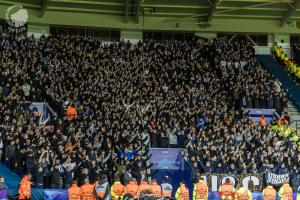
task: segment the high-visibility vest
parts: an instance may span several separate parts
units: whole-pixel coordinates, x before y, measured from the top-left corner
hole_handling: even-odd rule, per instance
[[[284,184],[286,185],[283,185],[284,190],[283,195],[283,200],[293,200],[293,193],[292,189],[289,184]]]
[[[225,184],[221,185],[220,190],[221,195],[221,199],[232,199],[233,197],[233,192],[234,188],[232,184],[224,183]]]
[[[291,131],[289,127],[287,127],[284,131],[283,136],[285,137],[289,137],[291,133]]]
[[[248,190],[244,188],[241,188],[236,192],[237,200],[249,200]]]
[[[272,51],[277,51],[275,50],[279,47],[277,45],[273,45],[272,47]]]
[[[281,53],[281,49],[279,47],[275,50],[276,52],[276,56],[279,57],[280,57]]]
[[[135,198],[139,198],[139,192],[138,185],[135,183],[137,182],[131,181],[126,185],[126,193],[132,194],[131,195]]]
[[[68,194],[69,200],[81,200],[81,189],[76,185],[78,184],[73,184],[68,190]]]
[[[123,196],[125,192],[125,188],[120,182],[116,182],[112,185],[111,190],[111,195],[113,200],[119,200],[117,199],[121,198],[121,200],[123,199]]]
[[[93,200],[95,199],[94,194],[94,186],[90,184],[87,183],[81,186],[81,188],[82,200]]]
[[[70,120],[76,117],[77,116],[77,112],[76,108],[75,108],[71,106],[70,105],[67,109],[66,113],[69,120],[70,118]]]
[[[292,139],[293,142],[297,142],[299,139],[300,138],[296,135],[294,135],[293,134]]]
[[[21,181],[20,183],[19,192],[19,199],[27,199],[31,198],[31,186],[30,181],[28,177],[29,176],[25,176]]]
[[[297,78],[300,78],[300,67],[297,67],[296,70],[295,74]]]
[[[189,191],[187,187],[183,184],[177,189],[176,196],[176,200],[188,200],[190,199],[189,195]]]
[[[276,190],[271,186],[266,187],[263,191],[263,199],[266,200],[275,200],[276,198]]]
[[[200,182],[199,182],[194,185],[194,189],[193,200],[206,200],[207,198],[208,192],[208,188],[206,184],[202,181]]]
[[[173,189],[171,184],[167,183],[163,183],[161,184],[162,192],[162,197],[171,197],[172,195],[172,189]]]
[[[150,191],[150,186],[146,181],[142,181],[140,185],[139,186],[139,193],[140,193],[146,190]]]
[[[288,71],[291,72],[292,70],[293,62],[289,62],[288,67]]]
[[[292,73],[295,73],[297,68],[297,65],[294,63],[292,67]]]
[[[158,182],[153,182],[150,186],[151,195],[152,193],[154,197],[161,197],[161,192],[162,194],[161,190],[161,186],[156,183]]]
[[[282,125],[282,121],[284,121],[285,125],[288,126],[289,124],[287,120],[286,120],[284,116],[282,116],[278,121],[278,125],[281,126]]]
[[[289,60],[288,57],[285,57],[284,60],[284,64],[287,65],[288,65]]]
[[[95,185],[95,190],[98,196],[102,198],[103,198],[109,186],[108,182],[106,182],[102,184],[99,184],[98,181]],[[110,195],[108,192],[108,194],[104,200],[108,200],[110,199]]]

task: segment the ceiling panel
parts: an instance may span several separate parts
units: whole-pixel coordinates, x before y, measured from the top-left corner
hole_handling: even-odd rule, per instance
[[[270,19],[277,20],[282,18],[291,7],[293,0],[220,0],[212,15],[212,19],[215,18],[256,19]],[[208,18],[209,13],[213,0],[141,0],[141,11],[143,11],[146,16],[158,17],[158,16],[179,18],[180,17]],[[124,0],[48,0],[49,2],[45,12],[48,10],[55,10],[64,12],[85,12],[102,13],[116,15],[124,15]],[[18,3],[23,4],[24,6],[29,8],[40,9],[41,5],[41,0],[0,0],[0,4],[11,5]],[[293,12],[290,18],[292,20],[296,20],[300,19],[300,8],[297,8],[297,11]],[[129,4],[129,15],[134,9],[133,0],[128,0]],[[139,13],[141,16],[143,12]]]
[[[223,14],[240,15],[253,15],[251,16],[259,15],[280,16],[285,12],[283,11],[278,11],[262,10],[229,10],[217,9],[215,12],[215,14]]]
[[[81,5],[83,4],[73,3],[68,3],[54,2],[50,2],[48,5],[48,7],[53,7],[70,8],[76,8],[81,9],[79,8],[86,9],[104,10],[124,10],[124,5],[118,6],[105,5],[101,5],[95,4],[96,5],[89,4]]]

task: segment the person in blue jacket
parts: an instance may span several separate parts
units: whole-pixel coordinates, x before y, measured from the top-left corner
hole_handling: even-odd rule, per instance
[[[117,146],[117,152],[119,156],[119,157],[123,158],[127,158],[127,160],[131,160],[136,154],[137,156],[138,150],[129,150],[128,147],[125,147],[123,152],[122,148],[121,150],[119,146]]]

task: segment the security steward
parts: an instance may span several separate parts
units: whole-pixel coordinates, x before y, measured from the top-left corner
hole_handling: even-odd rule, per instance
[[[198,182],[194,184],[193,196],[193,200],[207,200],[208,198],[208,187],[205,183],[203,178],[201,177],[200,177]]]
[[[132,178],[134,179],[130,180],[128,184],[127,184],[125,188],[125,191],[126,195],[128,193],[134,197],[134,199],[138,199],[140,195],[139,192],[139,186],[137,184],[136,179]]]
[[[21,180],[19,189],[18,194],[19,192],[19,199],[22,200],[27,200],[31,199],[31,183],[32,175],[31,173],[27,173],[29,174],[25,175],[23,179]]]
[[[230,200],[234,199],[234,194],[235,190],[233,184],[231,183],[229,178],[226,178],[225,181],[225,183],[220,186],[219,191],[220,198],[223,200]]]
[[[145,181],[147,180],[142,180],[139,186],[139,193],[140,195],[144,192],[142,191],[150,191],[150,185]]]
[[[252,200],[252,194],[248,188],[244,187],[240,187],[238,184],[237,188],[236,195],[235,199],[238,200]]]
[[[150,191],[153,196],[157,198],[161,197],[162,190],[160,185],[158,184],[156,179],[153,179],[151,184],[150,187]]]
[[[125,187],[121,184],[120,179],[118,176],[115,179],[115,181],[113,185],[111,187],[111,194],[112,200],[123,200],[123,199],[125,192]]]
[[[163,179],[163,183],[161,184],[162,192],[162,197],[171,197],[172,195],[173,188],[171,184],[169,183],[168,182],[168,176],[165,176]]]
[[[189,190],[186,185],[184,180],[182,180],[180,186],[177,190],[175,195],[175,199],[178,200],[189,200],[190,198],[189,194]]]
[[[267,184],[269,185],[264,189],[262,193],[263,195],[263,199],[266,200],[275,200],[276,198],[276,191],[271,184]]]
[[[81,190],[79,186],[78,188],[77,182],[78,181],[74,180],[72,185],[68,190],[68,194],[69,200],[81,200]]]
[[[100,181],[97,181],[95,185],[94,194],[94,195],[96,198],[96,200],[110,200],[110,186],[107,180],[107,176],[103,174],[103,175],[100,176]]]
[[[279,196],[280,200],[293,200],[293,191],[291,186],[290,186],[288,181],[285,181],[281,187],[279,191]]]
[[[89,183],[89,179],[87,178],[85,178],[84,183],[81,187],[82,200],[93,200],[95,199],[94,192],[94,185],[93,185]]]

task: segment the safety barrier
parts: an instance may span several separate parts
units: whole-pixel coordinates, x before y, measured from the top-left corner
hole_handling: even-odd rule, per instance
[[[0,190],[0,200],[6,200],[7,198],[7,190]]]
[[[271,47],[261,46],[254,46],[256,56],[257,55],[271,55]]]
[[[257,55],[270,55],[272,54],[272,50],[271,49],[273,48],[266,46],[254,46],[256,56]],[[292,56],[292,50],[289,46],[289,48],[282,48],[282,50],[290,59]]]
[[[47,199],[56,200],[68,200],[68,195],[67,190],[51,189],[47,190],[33,190],[32,193],[32,200],[45,200],[43,199],[49,200]],[[209,200],[219,200],[220,198],[218,192],[209,192],[208,197]],[[252,192],[253,200],[263,200],[262,193],[260,192]],[[7,200],[7,191],[5,190],[0,190],[0,200]],[[296,199],[297,193],[294,193],[293,195],[293,199]],[[277,199],[279,199],[278,196]]]

